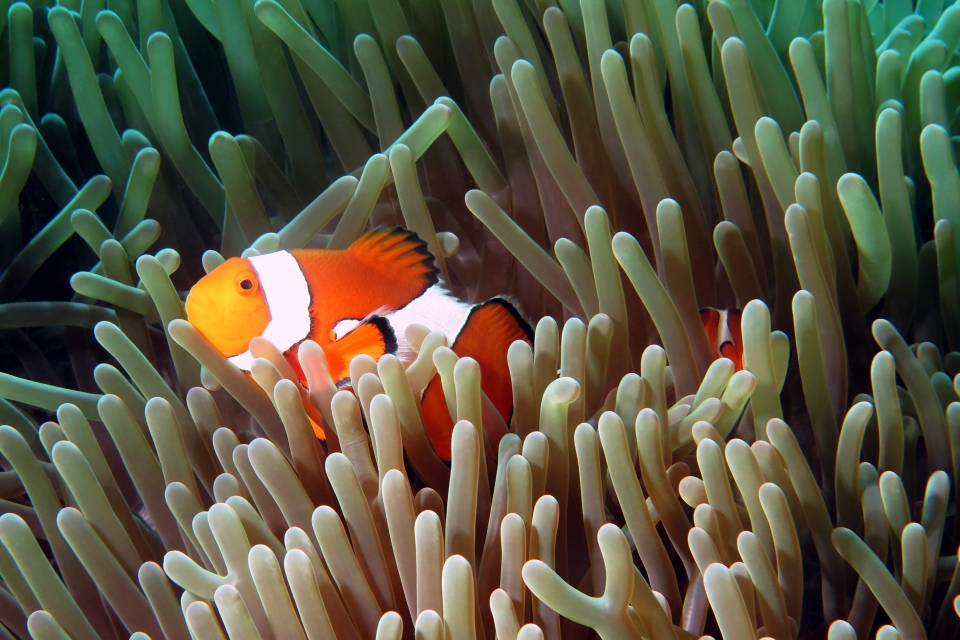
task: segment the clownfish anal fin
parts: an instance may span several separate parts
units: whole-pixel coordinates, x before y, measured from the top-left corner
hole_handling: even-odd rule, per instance
[[[366,233],[355,241],[348,250],[353,256],[391,274],[401,275],[406,282],[415,281],[421,288],[421,293],[439,281],[439,270],[435,264],[435,258],[429,250],[427,243],[414,232],[400,227],[387,228],[379,227]]]
[[[397,352],[397,339],[388,321],[384,317],[375,315],[367,318],[341,337],[333,342],[326,344],[322,347],[327,359],[328,368],[332,379],[338,384],[349,377],[349,363],[355,357],[361,355],[367,355],[377,360],[385,354]]]

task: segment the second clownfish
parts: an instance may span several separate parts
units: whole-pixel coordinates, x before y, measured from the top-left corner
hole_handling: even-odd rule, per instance
[[[701,320],[716,358],[724,357],[733,361],[736,371],[743,370],[743,349],[741,329],[741,311],[734,309],[720,310],[712,308],[707,308],[700,311]]]
[[[532,341],[532,330],[515,305],[501,296],[473,306],[456,299],[437,283],[439,272],[426,245],[415,233],[399,228],[369,231],[345,250],[305,249],[278,252],[246,258],[231,258],[210,272],[192,288],[186,300],[187,318],[218,351],[241,369],[248,372],[254,359],[247,348],[252,337],[263,337],[274,344],[305,383],[297,355],[299,344],[312,339],[323,349],[332,379],[340,385],[349,383],[349,364],[353,357],[365,354],[376,360],[388,353],[407,360],[413,355],[405,339],[407,326],[418,324],[445,334],[449,345],[459,357],[471,357],[479,363],[482,375],[481,387],[507,425],[514,409],[506,352],[515,340]],[[425,389],[421,404],[427,434],[436,453],[444,460],[451,460],[450,441],[453,425],[437,375]]]

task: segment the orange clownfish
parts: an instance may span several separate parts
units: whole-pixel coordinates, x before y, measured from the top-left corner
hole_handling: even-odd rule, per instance
[[[221,353],[243,371],[249,371],[253,358],[248,349],[250,339],[261,336],[274,344],[305,383],[296,353],[302,341],[313,340],[323,348],[332,379],[341,386],[349,383],[349,364],[353,357],[364,353],[378,360],[383,354],[394,354],[408,362],[414,355],[406,342],[406,328],[415,323],[445,334],[449,345],[459,357],[471,357],[481,365],[483,391],[508,425],[514,404],[506,354],[513,341],[533,339],[531,329],[514,304],[499,296],[476,306],[459,301],[438,284],[440,274],[426,245],[416,234],[398,227],[369,231],[345,250],[301,249],[227,260],[196,283],[185,300],[188,320]],[[420,403],[432,447],[443,460],[451,460],[450,441],[453,427],[438,375],[427,385]]]
[[[743,370],[743,347],[741,333],[741,311],[734,309],[720,310],[712,308],[707,308],[700,311],[701,320],[716,358],[724,357],[733,361],[736,371]]]

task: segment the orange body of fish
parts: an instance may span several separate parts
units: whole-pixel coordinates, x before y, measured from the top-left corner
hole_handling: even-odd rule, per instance
[[[700,311],[701,320],[716,358],[725,357],[733,361],[736,371],[743,370],[743,348],[741,330],[741,311],[734,309],[720,310],[712,308],[707,308]]]
[[[341,387],[349,383],[349,363],[354,356],[365,354],[377,360],[385,354],[394,354],[408,362],[414,355],[406,343],[406,328],[415,323],[447,335],[447,343],[459,357],[471,357],[480,364],[482,389],[505,423],[509,424],[513,408],[507,352],[514,340],[532,341],[531,328],[511,301],[497,297],[475,306],[459,301],[438,284],[438,270],[425,243],[412,232],[398,228],[369,231],[346,250],[307,249],[284,251],[247,258],[231,258],[202,278],[191,290],[185,302],[188,319],[217,350],[244,371],[249,371],[253,358],[248,349],[252,338],[263,337],[275,345],[306,384],[297,356],[299,345],[311,339],[322,347],[332,379]],[[425,389],[420,405],[431,444],[441,459],[449,460],[453,424],[437,375]],[[494,452],[505,430],[485,424]]]

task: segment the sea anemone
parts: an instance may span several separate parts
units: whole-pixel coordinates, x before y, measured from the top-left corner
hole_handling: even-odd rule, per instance
[[[960,7],[935,0],[693,0],[304,0],[70,0],[58,4],[7,2],[0,48],[0,408],[0,638],[503,640],[722,638],[949,639],[960,633],[960,239],[960,178],[955,161],[960,124]],[[514,409],[507,434],[495,449],[485,431],[480,366],[456,355],[444,336],[414,327],[406,333],[416,359],[355,357],[349,387],[338,389],[315,342],[298,349],[305,385],[273,343],[254,338],[251,376],[234,367],[187,321],[182,300],[192,284],[227,258],[305,247],[346,248],[370,226],[403,225],[428,243],[446,288],[471,303],[508,293],[537,324],[533,344],[515,342],[508,355]],[[437,375],[454,423],[449,466],[432,449],[418,405],[423,389]],[[741,309],[742,359],[721,357],[698,313],[704,308]]]

